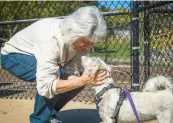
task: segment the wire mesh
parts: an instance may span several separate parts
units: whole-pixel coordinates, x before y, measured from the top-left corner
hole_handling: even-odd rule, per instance
[[[139,24],[140,29],[139,33],[140,37],[140,71],[141,71],[140,75],[141,89],[146,81],[147,81],[149,77],[158,75],[162,75],[170,77],[172,77],[173,73],[173,67],[172,63],[173,51],[172,52],[173,47],[172,32],[172,28],[173,26],[171,21],[173,16],[172,11],[172,1],[156,1],[148,2],[150,1],[145,1],[145,3],[141,4],[141,8],[145,11],[141,11],[140,16],[140,26]]]
[[[131,68],[131,58],[133,54],[131,52],[131,45],[132,37],[133,33],[131,29],[131,23],[132,13],[131,11],[133,2],[129,1],[62,1],[2,1],[0,4],[0,35],[1,47],[3,47],[4,43],[10,39],[14,34],[32,23],[38,19],[42,18],[53,17],[58,17],[65,16],[71,13],[80,7],[90,5],[95,5],[99,7],[99,9],[103,11],[103,14],[108,26],[108,36],[104,43],[97,44],[95,47],[91,49],[90,54],[94,56],[98,56],[102,58],[107,63],[114,66],[113,68],[113,78],[119,86],[124,87],[131,88],[131,79],[133,74]],[[171,13],[173,4],[169,3],[160,2],[149,2],[146,4],[143,2],[138,2],[139,6],[139,40],[140,46],[139,53],[139,77],[141,90],[144,83],[151,75],[158,74],[163,74],[171,76],[173,75],[173,65],[171,61],[173,59],[173,55],[172,26],[172,15]],[[27,82],[20,80],[1,68],[0,73],[0,98],[31,99],[35,97],[36,91],[36,82]],[[93,102],[94,93],[91,87],[87,87],[72,100],[76,101]],[[122,72],[114,72],[115,71],[120,71]]]

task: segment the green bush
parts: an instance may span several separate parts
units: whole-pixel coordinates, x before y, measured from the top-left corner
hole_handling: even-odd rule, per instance
[[[160,30],[156,32],[152,31],[154,32],[151,32],[150,38],[151,44],[151,49],[158,51],[159,51],[164,54],[168,51],[166,50],[169,50],[173,49],[173,29],[166,29],[164,30]]]

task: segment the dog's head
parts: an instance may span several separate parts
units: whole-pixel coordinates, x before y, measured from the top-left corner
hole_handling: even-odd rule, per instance
[[[82,64],[84,68],[85,72],[88,72],[92,74],[97,74],[95,73],[99,70],[107,70],[106,65],[101,59],[97,57],[83,56],[82,56],[81,60],[82,58],[81,62],[82,60]]]
[[[113,79],[110,77],[110,74],[111,66],[107,65],[104,61],[97,57],[84,56],[83,55],[81,59],[82,63],[82,64],[84,68],[85,72],[87,72],[93,75],[95,75],[98,71],[99,70],[105,70],[107,71],[107,75],[108,77],[106,79],[104,84],[99,86],[94,86],[93,89],[95,89],[95,94],[96,94],[101,91],[104,87],[108,86],[109,84],[113,82],[114,83]]]

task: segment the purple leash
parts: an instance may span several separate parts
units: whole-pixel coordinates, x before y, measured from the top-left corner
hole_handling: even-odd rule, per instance
[[[125,93],[130,103],[136,118],[138,122],[139,123],[140,123],[140,120],[138,114],[136,110],[136,108],[133,101],[129,91],[130,90],[126,89],[122,88],[122,89]]]

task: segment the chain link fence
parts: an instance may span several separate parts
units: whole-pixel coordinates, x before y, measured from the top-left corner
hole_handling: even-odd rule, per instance
[[[158,75],[162,75],[170,77],[173,77],[173,64],[172,60],[173,56],[173,35],[172,31],[173,27],[173,24],[171,20],[173,19],[173,2],[171,1],[156,1],[148,2],[150,1],[146,1],[142,2],[138,2],[139,8],[138,7],[140,20],[139,23],[139,30],[140,54],[140,61],[141,71],[140,75],[143,79],[144,81],[140,80],[141,84],[141,88],[143,86],[143,82],[147,81],[149,77]]]
[[[173,3],[170,3],[163,6],[148,10],[150,13],[149,17],[150,21],[150,27],[148,27],[150,32],[150,69],[151,67],[150,73],[156,73],[165,75],[173,77],[173,21],[172,23],[173,17]],[[153,4],[155,4],[154,2]]]
[[[132,88],[135,85],[139,85],[140,89],[141,90],[144,83],[151,75],[160,74],[169,76],[173,76],[173,65],[171,61],[173,59],[172,20],[172,8],[173,4],[170,2],[151,2],[145,1],[143,2],[121,1],[59,1],[55,2],[51,1],[10,1],[8,2],[0,2],[0,34],[1,48],[4,44],[4,42],[8,41],[15,33],[34,22],[42,18],[53,17],[62,18],[67,15],[71,13],[80,7],[90,5],[96,5],[101,9],[108,26],[108,36],[104,43],[100,43],[90,50],[90,54],[92,55],[101,57],[105,62],[114,66],[112,71],[114,76],[113,77],[117,84],[122,87]],[[36,87],[36,82],[27,82],[20,80],[1,68],[0,73],[0,98],[13,98],[20,99],[24,98],[27,99],[31,99],[35,97],[36,90],[35,85]],[[91,87],[87,87],[72,100],[76,101],[93,102],[93,91]],[[135,46],[139,50],[133,50]],[[121,71],[119,72],[114,72],[114,71]]]

